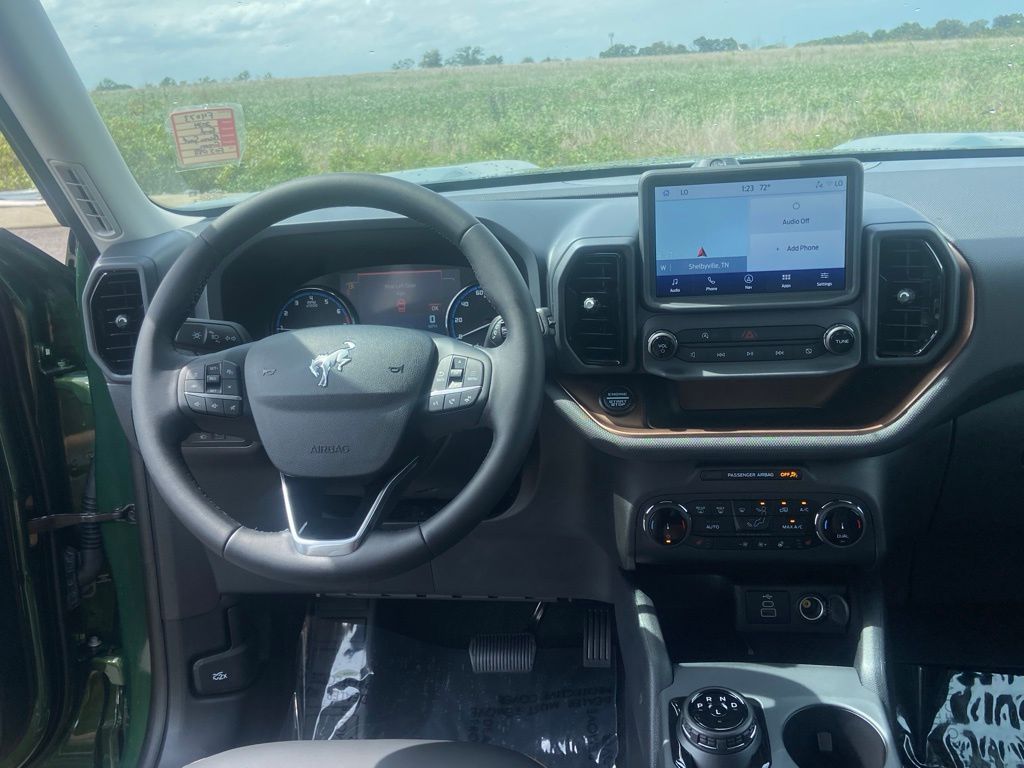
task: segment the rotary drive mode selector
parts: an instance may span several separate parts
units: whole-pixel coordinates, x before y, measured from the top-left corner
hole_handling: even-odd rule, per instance
[[[682,709],[677,736],[703,751],[718,754],[728,754],[742,751],[753,744],[759,737],[753,709],[743,696],[727,688],[714,687],[700,690],[691,695]]]

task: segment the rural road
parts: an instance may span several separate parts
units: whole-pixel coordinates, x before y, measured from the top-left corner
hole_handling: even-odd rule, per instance
[[[64,262],[69,230],[59,225],[46,205],[35,190],[23,190],[21,191],[0,191],[0,227],[27,241],[59,261]]]

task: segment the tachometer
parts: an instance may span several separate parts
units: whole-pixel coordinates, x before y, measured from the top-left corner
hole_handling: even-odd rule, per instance
[[[301,289],[290,296],[278,312],[274,321],[273,332],[276,333],[304,328],[356,323],[354,311],[343,298],[329,290],[318,288]]]
[[[447,317],[448,332],[451,337],[472,344],[484,346],[487,339],[489,329],[497,314],[480,285],[474,284],[465,288],[456,295],[449,306]]]

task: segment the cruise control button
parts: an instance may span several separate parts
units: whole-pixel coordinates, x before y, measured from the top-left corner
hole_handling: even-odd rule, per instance
[[[239,387],[239,383],[237,379],[229,379],[222,377],[221,382],[221,393],[225,395],[237,396],[240,394]]]
[[[473,405],[476,401],[480,391],[480,388],[464,389],[460,394],[460,407],[468,407]]]
[[[220,361],[215,363],[211,363],[206,365],[206,376],[221,376],[221,365]]]
[[[239,400],[227,399],[222,401],[223,405],[223,414],[228,417],[238,417],[241,413],[241,401]]]
[[[463,380],[464,385],[469,386],[481,386],[482,384],[484,367],[481,361],[473,359],[468,359]]]
[[[235,363],[227,361],[221,361],[221,377],[227,379],[238,379],[238,367]]]
[[[208,414],[217,416],[224,415],[225,407],[224,409],[225,402],[220,398],[212,397],[214,398],[207,398],[206,409]]]
[[[190,410],[196,413],[206,413],[207,411],[205,398],[201,396],[192,394],[186,394],[185,398]]]
[[[191,363],[186,368],[186,380],[203,379],[205,378],[205,366],[201,363]]]
[[[436,395],[430,395],[428,401],[428,412],[434,413],[443,411],[444,407],[445,396],[438,394]]]

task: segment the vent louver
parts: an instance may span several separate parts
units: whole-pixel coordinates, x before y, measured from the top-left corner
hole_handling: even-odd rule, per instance
[[[877,353],[879,357],[917,357],[926,353],[943,329],[946,273],[936,250],[928,240],[917,237],[896,236],[882,239],[880,243],[878,280]]]
[[[117,223],[85,169],[80,165],[51,160],[50,164],[70,200],[84,223],[95,236],[106,239],[112,239],[120,236],[121,232]]]
[[[619,366],[626,362],[627,332],[622,292],[624,284],[624,259],[620,253],[581,253],[576,255],[567,270],[564,294],[565,340],[582,363],[595,366]]]
[[[97,353],[113,374],[128,376],[131,372],[138,332],[144,316],[144,303],[139,273],[134,270],[111,270],[101,274],[91,295],[90,306],[94,339]]]

